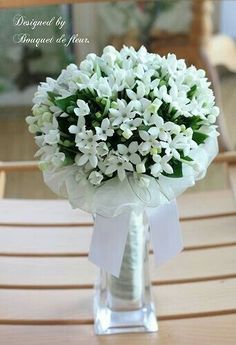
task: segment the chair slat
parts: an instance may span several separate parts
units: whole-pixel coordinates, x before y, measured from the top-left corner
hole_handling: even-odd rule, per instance
[[[193,345],[197,344],[212,345],[234,345],[236,337],[236,314],[210,317],[185,319],[178,320],[164,321],[159,321],[159,332],[152,334],[142,334],[138,333],[118,335],[109,335],[109,338],[99,337],[94,334],[93,325],[69,326],[70,325],[57,326],[8,326],[0,325],[0,339],[4,345],[45,345],[52,344],[63,345],[67,344],[71,345],[86,344],[93,345],[108,344],[118,345],[122,343],[128,345],[152,345],[156,344],[171,345]]]
[[[0,289],[0,323],[37,324],[47,323],[52,324],[77,324],[92,323],[93,319],[93,289],[63,290],[20,290]],[[236,311],[236,279],[229,279],[225,280],[211,281],[196,283],[192,283],[165,285],[161,285],[153,289],[155,299],[157,306],[157,312],[160,320],[183,318],[189,317],[228,314]]]
[[[4,199],[0,201],[0,224],[25,225],[49,225],[53,226],[74,225],[88,225],[92,223],[92,219],[89,214],[78,209],[72,209],[68,201],[64,200],[32,200],[10,199]],[[13,211],[14,213],[14,217],[12,217]]]
[[[217,190],[200,192],[186,193],[182,195],[178,200],[179,211],[181,219],[193,219],[206,218],[216,216],[218,217],[222,215],[232,214],[236,214],[236,205],[232,190]]]
[[[5,172],[1,171],[0,172],[0,199],[4,197],[5,188],[6,180],[6,176]]]
[[[40,288],[81,288],[88,287],[92,289],[96,274],[96,266],[89,262],[87,257],[71,258],[28,258],[0,257],[0,288],[31,288],[35,289]],[[180,254],[174,259],[162,266],[157,267],[153,255],[150,255],[151,277],[153,283],[158,285],[163,284],[169,284],[185,282],[210,280],[215,279],[225,279],[231,277],[236,277],[236,254],[236,246],[231,247],[190,251],[185,251]]]
[[[0,256],[4,255],[9,256],[86,256],[88,253],[92,231],[92,227],[34,227],[0,226]],[[191,221],[185,221],[181,223],[184,241],[185,250],[214,247],[221,247],[236,244],[236,216],[223,217],[197,220]]]

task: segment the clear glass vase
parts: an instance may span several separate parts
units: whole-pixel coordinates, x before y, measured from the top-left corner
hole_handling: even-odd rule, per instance
[[[99,270],[98,278],[95,287],[94,307],[95,325],[95,334],[108,334],[134,332],[154,332],[158,330],[154,305],[152,301],[150,280],[149,275],[149,227],[144,212],[132,211],[129,224],[129,229],[119,278],[114,277],[103,270]]]

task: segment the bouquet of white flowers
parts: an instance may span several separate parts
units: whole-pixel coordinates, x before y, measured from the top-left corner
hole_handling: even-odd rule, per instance
[[[62,191],[62,182],[73,175],[73,186],[77,184],[89,192],[85,206],[84,199],[77,205],[78,197],[73,196],[75,190],[66,184],[66,192],[72,204],[90,211],[94,207],[95,195],[100,187],[104,187],[109,180],[113,180],[117,185],[117,178],[121,183],[128,179],[135,189],[135,185],[144,186],[152,185],[160,194],[168,199],[175,197],[179,192],[168,193],[166,189],[166,180],[173,185],[171,179],[179,179],[177,186],[181,180],[192,178],[185,188],[193,184],[195,179],[204,173],[209,162],[216,153],[216,139],[217,133],[215,123],[219,110],[215,105],[214,96],[203,70],[198,70],[193,66],[187,68],[184,60],[177,60],[175,54],[170,54],[166,57],[148,53],[143,46],[137,53],[133,48],[124,47],[120,52],[111,46],[106,46],[101,57],[91,53],[80,63],[80,68],[72,64],[65,69],[56,80],[49,78],[39,86],[34,98],[33,115],[26,118],[30,132],[35,134],[36,142],[40,148],[36,155],[40,157],[42,169],[46,172],[53,172],[53,190]],[[55,183],[56,173],[65,172],[63,180],[60,173],[59,182]],[[209,141],[214,143],[209,149]]]
[[[174,202],[165,204],[180,194],[204,175],[208,166],[218,151],[216,127],[215,123],[219,110],[215,105],[214,96],[203,70],[198,70],[192,66],[187,68],[184,60],[177,60],[175,55],[170,54],[166,57],[148,53],[143,46],[137,52],[132,48],[125,47],[118,52],[114,47],[109,46],[104,49],[101,58],[94,54],[89,54],[79,67],[72,64],[67,67],[56,80],[49,78],[39,86],[34,98],[33,115],[26,119],[39,147],[38,153],[46,184],[55,192],[68,198],[73,207],[80,208],[96,215],[96,221],[90,251],[90,259],[113,275],[108,277],[105,283],[101,282],[97,299],[95,299],[95,331],[100,334],[130,329],[157,331],[155,312],[146,283],[147,279],[143,274],[149,270],[145,263],[148,257],[146,244],[147,230],[150,226],[154,252],[158,262],[164,262],[183,249]],[[124,314],[129,327],[124,327]]]

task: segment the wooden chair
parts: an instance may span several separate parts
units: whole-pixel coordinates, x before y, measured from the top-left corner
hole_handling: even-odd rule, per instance
[[[159,333],[146,335],[138,334],[97,338],[93,333],[93,315],[92,310],[93,290],[96,268],[88,261],[87,257],[92,229],[92,218],[87,214],[78,210],[72,210],[67,201],[61,200],[30,200],[0,199],[0,338],[3,345],[23,345],[27,344],[42,345],[55,344],[59,345],[70,344],[105,344],[109,341],[114,344],[126,343],[143,345],[157,342],[161,345],[190,345],[195,344],[234,345],[236,337],[236,215],[236,151],[218,155],[215,162],[228,165],[230,185],[226,190],[182,194],[178,201],[184,240],[184,251],[170,262],[159,268],[155,266],[152,253],[150,253],[151,275],[156,303],[160,329]],[[7,162],[0,165],[1,180],[0,185],[3,192],[5,176],[16,170],[17,172],[37,170],[36,162]]]

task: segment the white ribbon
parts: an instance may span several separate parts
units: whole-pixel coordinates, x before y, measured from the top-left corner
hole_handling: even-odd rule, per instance
[[[89,253],[89,260],[94,263],[101,268],[115,276],[119,277],[120,270],[124,252],[129,227],[128,226],[130,214],[129,212],[125,212],[118,216],[114,217],[105,217],[98,215],[96,217],[95,222]]]
[[[151,236],[151,241],[153,248],[155,258],[158,265],[162,264],[169,260],[176,255],[181,252],[183,248],[183,244],[181,231],[179,219],[176,202],[177,201],[173,200],[171,202],[161,205],[158,208],[149,210],[149,220]]]
[[[92,239],[89,252],[89,260],[112,275],[119,277],[129,226],[130,212],[125,212],[118,216],[112,217],[104,217],[96,214],[96,218]],[[155,208],[149,208],[147,211],[148,220],[151,236],[151,240],[156,261],[158,265],[166,262],[179,253],[182,249],[183,245],[177,209],[175,200]],[[139,212],[143,212],[141,208]]]

